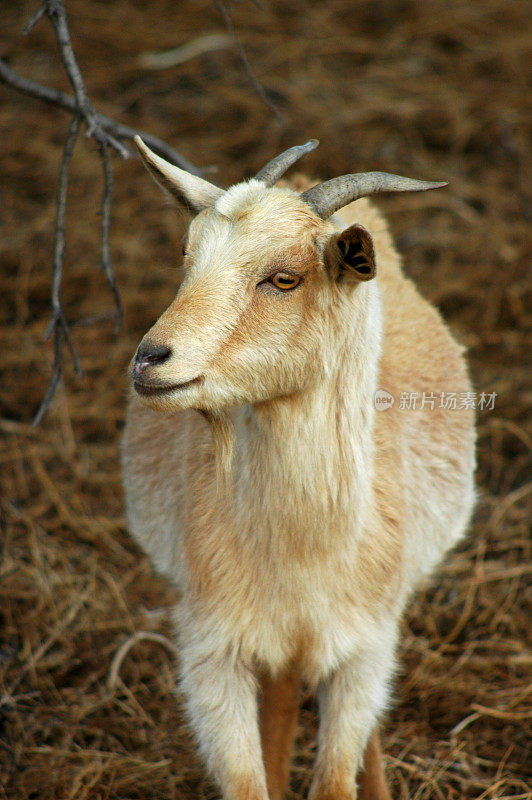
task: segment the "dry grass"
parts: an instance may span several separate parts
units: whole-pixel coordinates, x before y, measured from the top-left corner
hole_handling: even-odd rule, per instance
[[[530,543],[527,519],[530,482],[526,412],[531,394],[524,352],[530,289],[525,270],[530,256],[526,92],[527,24],[523,0],[386,0],[307,2],[264,0],[259,9],[247,0],[233,7],[236,26],[256,74],[276,100],[286,122],[282,130],[250,85],[234,53],[225,49],[160,73],[144,72],[135,61],[141,52],[178,44],[223,27],[210,2],[70,1],[68,5],[75,47],[96,107],[163,137],[199,164],[218,164],[223,183],[259,167],[277,150],[318,135],[323,145],[305,161],[322,178],[357,169],[379,169],[452,182],[447,192],[378,201],[386,209],[409,271],[470,350],[471,367],[477,389],[498,392],[495,411],[479,413],[479,504],[469,540],[449,559],[429,589],[417,597],[405,621],[396,700],[384,727],[387,768],[397,799],[531,798],[530,705]],[[48,382],[51,352],[41,340],[47,321],[55,187],[66,115],[0,87],[2,139],[0,387],[1,559],[0,574],[0,797],[9,799],[214,798],[216,792],[206,778],[172,693],[174,668],[166,610],[173,594],[126,536],[117,452],[124,411],[125,367],[140,337],[172,297],[176,285],[181,219],[163,202],[138,163],[117,164],[112,236],[113,257],[127,313],[125,329],[117,339],[109,323],[81,324],[113,307],[103,276],[97,272],[100,168],[93,154],[78,146],[70,195],[64,301],[83,360],[86,378],[79,383],[70,378],[40,430],[28,425]],[[23,74],[66,88],[58,66],[51,34],[44,23],[25,41],[18,35],[36,3],[4,4],[1,21],[2,53]],[[302,712],[290,800],[305,796],[314,750],[315,708],[309,699]]]

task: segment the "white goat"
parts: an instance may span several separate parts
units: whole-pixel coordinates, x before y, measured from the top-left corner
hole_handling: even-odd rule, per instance
[[[332,217],[354,199],[379,192],[424,190],[441,186],[378,173],[345,176],[302,191],[272,185],[297,158],[318,144],[314,140],[274,158],[254,179],[224,191],[164,161],[137,140],[144,162],[157,181],[196,214],[186,235],[184,279],[173,302],[142,340],[130,369],[133,383],[123,443],[123,463],[130,531],[159,569],[180,587],[182,597],[175,613],[182,673],[181,687],[201,750],[227,800],[281,800],[286,786],[301,682],[318,692],[320,708],[319,744],[310,800],[388,799],[376,723],[386,705],[401,614],[412,591],[464,533],[474,500],[474,419],[470,408],[449,410],[439,397],[471,390],[461,352],[438,314],[404,276],[384,220],[365,198]],[[383,389],[397,400],[391,408],[376,414],[376,389]],[[415,411],[402,408],[397,399],[404,390],[424,399]]]

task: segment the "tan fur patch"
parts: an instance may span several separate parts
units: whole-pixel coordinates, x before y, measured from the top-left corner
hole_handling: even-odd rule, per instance
[[[346,770],[340,764],[331,765],[319,778],[316,789],[313,790],[309,796],[309,800],[357,800],[357,795],[356,788],[353,789],[349,788],[352,781]]]
[[[266,800],[264,792],[258,788],[256,782],[251,778],[247,776],[243,776],[235,779],[230,788],[229,786],[226,796],[227,800]]]
[[[300,681],[296,673],[291,670],[274,679],[264,672],[261,681],[260,726],[263,757],[266,770],[269,800],[282,800],[288,783],[291,755],[299,708],[299,693]]]
[[[359,789],[359,800],[392,800],[392,799],[386,780],[382,760],[382,754],[379,736],[377,731],[374,731],[370,737],[365,751],[363,763],[358,777]]]

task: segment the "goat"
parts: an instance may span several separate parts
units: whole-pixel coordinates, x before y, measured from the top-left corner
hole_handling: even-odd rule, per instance
[[[397,402],[378,414],[374,401],[379,388],[395,399],[403,391],[440,397],[444,392],[468,392],[470,386],[462,354],[439,315],[404,275],[385,222],[366,196],[382,192],[426,190],[443,186],[380,173],[346,175],[315,186],[303,181],[302,192],[275,183],[295,160],[318,144],[315,140],[282,153],[251,179],[225,191],[164,161],[136,138],[144,163],[159,184],[195,214],[184,240],[184,278],[173,302],[143,338],[130,367],[132,383],[122,449],[128,521],[132,536],[181,591],[175,617],[180,656],[181,688],[200,750],[226,800],[281,800],[286,788],[301,685],[317,693],[320,713],[319,743],[309,800],[388,800],[377,726],[388,699],[401,615],[412,592],[464,533],[474,503],[474,412],[467,407],[448,410],[441,401],[405,411]]]

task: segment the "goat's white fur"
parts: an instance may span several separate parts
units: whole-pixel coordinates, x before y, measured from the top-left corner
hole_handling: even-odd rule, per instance
[[[367,200],[360,200],[326,222],[317,219],[291,188],[268,188],[252,180],[222,193],[190,226],[185,279],[176,299],[146,337],[172,348],[172,357],[150,371],[159,384],[178,384],[202,375],[202,383],[144,399],[131,392],[122,452],[130,531],[159,569],[180,587],[183,596],[175,612],[182,673],[181,687],[201,750],[227,800],[268,800],[258,723],[257,685],[261,671],[275,676],[295,665],[304,681],[319,692],[321,720],[319,749],[310,800],[356,798],[356,778],[369,735],[387,703],[399,619],[410,593],[463,534],[473,505],[474,436],[471,410],[398,409],[400,391],[466,391],[470,388],[461,353],[440,318],[403,275],[383,218]],[[358,222],[372,234],[376,253],[378,280],[341,286],[328,278],[321,254],[330,235]],[[257,280],[276,264],[304,269],[302,287],[282,296],[257,289]],[[217,485],[212,436],[221,417],[231,437],[230,470],[222,493]],[[395,395],[397,404],[385,412],[375,413],[374,396],[378,387]]]

